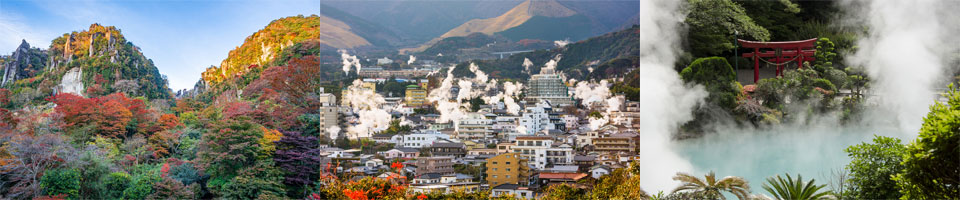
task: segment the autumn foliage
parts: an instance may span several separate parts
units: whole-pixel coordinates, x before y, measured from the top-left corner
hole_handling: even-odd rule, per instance
[[[63,122],[60,127],[68,130],[92,126],[96,134],[101,136],[114,138],[118,137],[125,136],[127,132],[126,128],[132,119],[136,119],[139,121],[149,121],[146,114],[151,111],[148,110],[142,100],[136,99],[130,99],[121,93],[116,93],[102,97],[94,98],[86,98],[69,93],[63,93],[52,97],[51,101],[57,104],[56,111],[63,116]]]

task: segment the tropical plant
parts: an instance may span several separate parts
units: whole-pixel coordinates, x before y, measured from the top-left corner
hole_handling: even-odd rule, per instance
[[[802,200],[819,199],[828,197],[829,192],[821,192],[820,190],[827,186],[825,185],[816,185],[813,178],[809,182],[803,183],[802,176],[798,175],[797,179],[793,179],[789,174],[786,174],[786,180],[779,175],[767,178],[767,183],[764,183],[763,188],[777,199],[796,200]]]
[[[731,193],[738,197],[740,199],[747,199],[750,189],[748,182],[744,179],[740,177],[728,176],[718,180],[714,172],[707,173],[704,179],[682,172],[678,172],[676,176],[673,177],[673,180],[681,181],[682,185],[674,189],[671,193],[684,192],[689,191],[699,196],[712,199],[727,199],[720,193],[723,191]]]

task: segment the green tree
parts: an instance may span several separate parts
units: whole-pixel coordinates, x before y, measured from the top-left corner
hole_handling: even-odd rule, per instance
[[[202,137],[202,142],[198,153],[198,166],[207,173],[211,175],[211,179],[218,180],[227,180],[231,178],[243,167],[253,165],[261,150],[257,143],[262,138],[263,132],[258,125],[250,122],[249,118],[243,116],[212,124],[213,128],[207,131]]]
[[[673,193],[689,191],[699,196],[711,199],[719,199],[724,198],[721,192],[723,191],[731,193],[738,197],[740,199],[747,199],[750,189],[748,182],[744,178],[733,176],[728,176],[717,180],[714,172],[711,172],[705,175],[705,179],[701,179],[695,176],[681,172],[672,178],[683,183],[673,190]]]
[[[944,95],[947,99],[946,105],[942,102],[937,102],[930,107],[930,111],[924,119],[918,138],[907,145],[902,164],[904,169],[893,178],[900,187],[900,192],[904,195],[901,199],[948,199],[960,197],[960,91],[951,83]]]
[[[154,192],[153,187],[155,182],[160,181],[160,177],[156,175],[156,173],[149,170],[146,172],[138,175],[133,178],[130,186],[126,188],[123,192],[123,199],[145,199],[146,197]]]
[[[401,121],[399,120],[392,120],[389,127],[385,130],[380,133],[393,135],[397,134],[410,132],[412,129],[410,126],[406,125],[400,125]]]
[[[53,196],[63,194],[70,198],[79,198],[81,183],[81,174],[78,169],[49,169],[51,170],[46,170],[40,180],[40,187],[43,188],[43,194]]]
[[[106,194],[102,195],[108,199],[120,199],[123,195],[123,191],[130,186],[130,175],[124,172],[113,172],[108,175],[104,180],[103,184],[104,184]]]
[[[631,162],[628,168],[615,169],[612,173],[602,176],[596,183],[588,196],[590,199],[645,199],[651,197],[645,191],[640,188],[640,177],[636,175],[639,171],[639,162]]]
[[[710,94],[707,101],[731,109],[736,106],[736,97],[740,91],[736,79],[735,72],[725,58],[719,57],[709,57],[707,58],[701,58],[697,59],[687,67],[680,72],[681,78],[685,81],[704,85]]]
[[[829,192],[821,192],[820,190],[827,186],[825,185],[816,185],[813,178],[809,182],[803,183],[802,176],[798,175],[797,179],[793,179],[789,174],[786,174],[786,180],[779,175],[767,178],[767,182],[762,186],[764,190],[773,195],[775,199],[796,200],[810,200],[817,199],[829,195]]]
[[[283,198],[286,192],[283,186],[283,172],[273,167],[273,163],[268,161],[262,161],[253,166],[240,170],[240,173],[218,190],[214,191],[218,195],[223,198],[230,199],[279,199]]]
[[[849,194],[858,199],[895,199],[901,196],[895,181],[890,179],[904,168],[900,165],[905,147],[899,139],[881,136],[877,136],[873,139],[873,143],[863,143],[849,147],[845,150],[851,158],[851,163],[846,167],[850,172],[850,179],[846,182],[850,183],[850,187]]]
[[[816,43],[816,48],[814,65],[814,69],[820,72],[825,72],[826,69],[833,68],[833,63],[837,55],[835,52],[835,46],[833,42],[828,38],[823,37],[818,39]]]
[[[548,186],[540,197],[540,199],[547,200],[557,200],[580,199],[584,199],[586,194],[585,190],[572,186],[568,184],[557,184]]]
[[[691,53],[696,57],[715,56],[735,48],[734,41],[734,34],[738,32],[741,38],[751,38],[755,40],[766,41],[770,39],[770,32],[765,28],[756,24],[745,12],[741,6],[729,0],[688,0],[688,14],[684,22],[691,28],[687,39],[690,43]]]

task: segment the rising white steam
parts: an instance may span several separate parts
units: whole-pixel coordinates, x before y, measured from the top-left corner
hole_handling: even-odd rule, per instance
[[[521,108],[520,105],[516,102],[515,98],[518,98],[523,88],[523,84],[518,82],[519,83],[509,82],[503,82],[503,90],[495,95],[491,96],[486,96],[482,97],[485,102],[489,105],[494,105],[502,101],[506,109],[507,113],[514,115],[518,114]],[[496,84],[488,84],[487,87],[491,86]],[[490,81],[494,83],[496,81]]]
[[[922,119],[937,96],[937,88],[942,88],[945,84],[944,80],[949,72],[947,68],[947,55],[956,52],[960,43],[957,39],[960,15],[957,11],[960,7],[960,1],[939,1],[931,0],[909,1],[884,1],[865,0],[861,1],[847,1],[842,4],[854,12],[855,19],[860,20],[858,24],[864,24],[868,26],[867,34],[859,40],[857,52],[849,59],[851,66],[863,66],[873,81],[874,88],[882,108],[887,109],[899,124],[901,131],[915,134],[922,124]]]
[[[341,49],[337,52],[341,53],[341,57],[343,66],[342,69],[345,73],[349,72],[352,66],[355,66],[358,74],[361,68],[360,60],[355,56],[350,55],[346,50]]]
[[[465,116],[466,112],[459,100],[454,99],[450,91],[453,87],[454,76],[452,72],[454,68],[450,67],[447,71],[447,75],[441,82],[440,86],[430,91],[428,98],[428,101],[436,103],[436,109],[440,112],[440,116],[436,122],[441,123],[454,122],[456,129],[456,124]]]
[[[554,41],[555,46],[559,47],[563,47],[572,42],[568,40],[570,39],[566,39],[564,40],[560,40]]]
[[[416,57],[412,55],[410,55],[410,57],[407,63],[409,65],[413,64],[416,60]]]
[[[453,67],[448,69],[446,78],[442,80],[440,86],[430,91],[428,101],[436,103],[436,107],[440,115],[436,123],[454,122],[454,129],[459,129],[459,121],[465,117],[470,104],[461,102],[479,97],[489,104],[494,104],[502,99],[505,103],[508,109],[513,108],[520,110],[512,98],[506,97],[516,97],[522,88],[522,85],[517,85],[509,84],[514,90],[501,92],[497,95],[493,97],[483,96],[487,93],[497,88],[498,81],[494,79],[491,80],[487,74],[479,69],[475,63],[470,63],[469,70],[476,76],[470,79],[465,78],[456,80],[452,73]],[[454,85],[455,81],[459,90],[455,97],[449,92]],[[509,87],[506,82],[503,87]]]
[[[642,29],[639,35],[640,49],[640,103],[640,137],[639,161],[656,161],[656,164],[641,164],[639,173],[642,189],[654,194],[660,191],[668,192],[680,183],[672,180],[672,176],[679,172],[692,172],[692,165],[685,159],[672,150],[671,134],[676,131],[679,125],[693,118],[692,111],[697,103],[701,102],[707,95],[702,86],[689,87],[684,85],[677,73],[673,68],[673,64],[677,55],[676,49],[679,45],[679,26],[684,15],[679,11],[683,1],[669,0],[647,0],[640,1],[639,24]]]
[[[331,139],[337,139],[341,130],[342,129],[338,126],[331,126],[326,129],[326,132]]]
[[[370,137],[375,133],[387,129],[389,125],[392,116],[387,111],[380,108],[383,103],[385,103],[385,99],[374,91],[367,88],[362,87],[362,82],[358,78],[353,83],[343,95],[343,104],[351,107],[353,112],[358,114],[358,124],[347,128],[348,138],[355,139],[359,137]]]
[[[523,66],[525,71],[529,72],[530,71],[529,68],[530,67],[534,65],[532,61],[527,58],[524,58],[524,61],[522,65]]]
[[[609,88],[609,84],[607,80],[602,80],[598,83],[594,82],[582,81],[576,84],[576,87],[574,88],[573,95],[576,99],[580,99],[582,104],[588,109],[594,109],[602,106],[607,108],[603,110],[601,118],[592,117],[588,118],[590,130],[596,130],[610,121],[610,115],[614,112],[618,112],[623,100],[615,96],[611,96]],[[572,82],[576,80],[571,80]]]
[[[556,69],[557,64],[560,60],[562,57],[563,56],[559,54],[555,56],[555,58],[550,60],[544,65],[544,69]]]
[[[576,88],[574,90],[574,97],[581,100],[581,104],[585,105],[589,109],[594,107],[598,103],[603,103],[611,95],[607,80],[602,80],[598,83],[592,83],[585,81],[580,82],[576,84]]]

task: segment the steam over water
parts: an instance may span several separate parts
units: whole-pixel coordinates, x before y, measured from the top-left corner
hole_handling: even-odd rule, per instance
[[[768,130],[729,130],[699,138],[679,141],[674,150],[689,160],[694,167],[694,175],[701,176],[713,170],[718,177],[739,176],[749,181],[753,193],[768,194],[761,188],[766,178],[780,174],[790,173],[792,175],[801,174],[805,179],[814,178],[818,184],[826,184],[832,179],[831,172],[842,169],[851,160],[843,150],[849,146],[872,141],[874,134],[909,140],[914,138],[898,131],[898,127],[893,126],[883,127],[855,127],[824,126],[820,127],[806,127],[780,128]]]
[[[690,102],[699,102],[703,97],[698,86],[685,86],[679,83],[675,73],[666,73],[661,66],[674,60],[659,60],[676,54],[663,44],[673,44],[675,38],[667,37],[676,27],[668,25],[679,6],[669,1],[641,1],[641,14],[648,12],[641,19],[641,47],[655,47],[644,51],[654,51],[653,59],[644,55],[641,60],[641,112],[645,115],[641,119],[641,139],[640,152],[642,185],[647,192],[655,194],[659,191],[670,192],[678,183],[670,179],[676,172],[691,172],[699,177],[713,170],[719,177],[739,176],[749,181],[754,194],[767,194],[761,187],[767,177],[788,173],[816,179],[819,184],[829,183],[833,178],[830,172],[842,170],[850,159],[844,151],[849,146],[872,141],[875,135],[899,138],[907,143],[915,138],[929,107],[933,103],[939,88],[946,84],[948,75],[956,71],[958,67],[950,64],[960,53],[960,11],[960,1],[950,0],[888,1],[850,0],[840,2],[839,6],[850,15],[842,22],[863,30],[856,52],[845,54],[849,66],[864,67],[872,80],[871,102],[880,102],[875,106],[870,106],[862,123],[839,125],[835,116],[821,116],[803,125],[785,125],[781,127],[760,130],[750,129],[725,129],[703,137],[678,141],[667,140],[666,135],[677,129],[675,124],[689,121]]]

